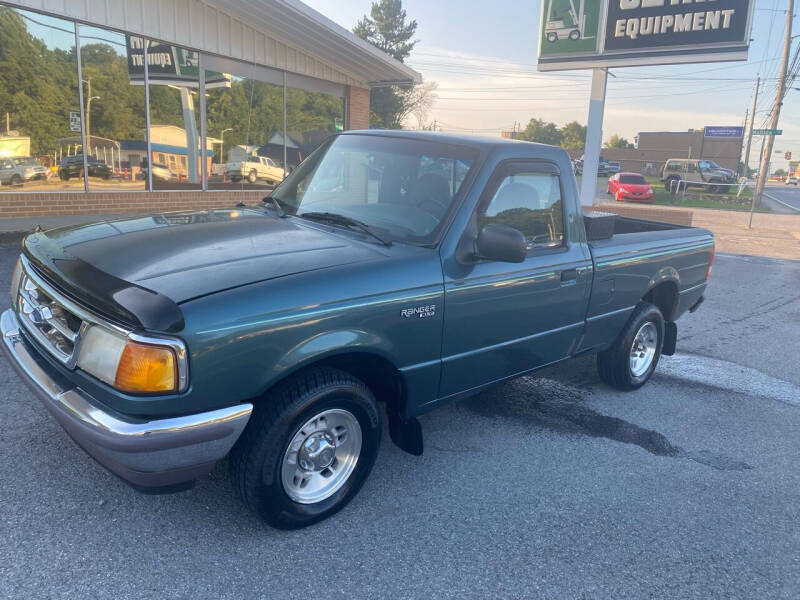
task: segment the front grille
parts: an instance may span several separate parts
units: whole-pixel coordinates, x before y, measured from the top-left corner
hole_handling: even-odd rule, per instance
[[[25,270],[22,275],[17,296],[15,309],[19,320],[32,337],[61,362],[70,368],[74,367],[77,360],[77,352],[82,331],[89,325],[66,306],[64,301],[59,299],[58,294],[48,285]]]

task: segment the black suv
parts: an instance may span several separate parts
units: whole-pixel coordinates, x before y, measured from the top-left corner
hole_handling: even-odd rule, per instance
[[[84,167],[83,158],[82,154],[63,157],[60,163],[58,171],[59,176],[64,182],[73,177],[80,177]],[[87,159],[89,177],[99,177],[107,180],[111,178],[113,174],[113,169],[105,163],[90,156]]]

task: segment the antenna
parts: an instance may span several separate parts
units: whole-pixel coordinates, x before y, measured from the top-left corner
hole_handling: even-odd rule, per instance
[[[255,82],[256,63],[254,59],[251,68],[251,75],[250,79],[251,85],[250,96],[248,106],[248,113],[246,133],[245,144],[245,164],[247,163],[249,144],[249,138],[251,126],[251,118],[253,107],[254,90],[256,81]],[[242,177],[240,185],[240,191],[241,195],[239,203],[244,204],[244,177]]]

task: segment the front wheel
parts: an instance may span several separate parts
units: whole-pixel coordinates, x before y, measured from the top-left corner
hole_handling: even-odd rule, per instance
[[[614,344],[608,349],[598,354],[597,363],[599,375],[607,384],[624,391],[631,391],[637,389],[646,383],[654,371],[660,358],[664,337],[664,319],[660,310],[655,305],[642,301],[637,307]]]
[[[247,180],[248,178],[248,182],[252,184],[256,183],[257,179],[257,174],[255,170],[252,170],[248,175]]]
[[[17,174],[16,174],[12,176],[10,180],[10,184],[13,186],[21,186],[23,182],[22,183],[22,178]]]
[[[234,488],[245,503],[271,525],[283,529],[294,529],[310,525],[330,516],[345,506],[356,494],[372,469],[379,447],[381,432],[380,415],[373,394],[361,381],[340,370],[325,367],[306,370],[294,376],[258,405],[240,439],[231,451],[230,472]]]

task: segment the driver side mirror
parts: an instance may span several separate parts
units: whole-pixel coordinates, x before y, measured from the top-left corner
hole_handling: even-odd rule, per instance
[[[510,226],[493,223],[488,223],[480,230],[476,243],[477,257],[499,262],[520,263],[524,261],[527,255],[527,242],[524,235],[518,230]]]

